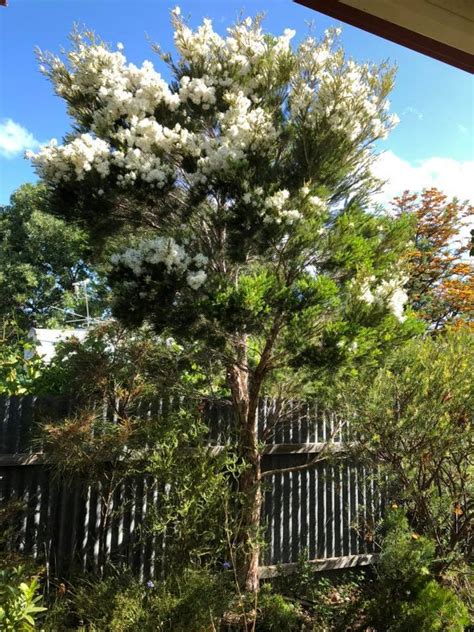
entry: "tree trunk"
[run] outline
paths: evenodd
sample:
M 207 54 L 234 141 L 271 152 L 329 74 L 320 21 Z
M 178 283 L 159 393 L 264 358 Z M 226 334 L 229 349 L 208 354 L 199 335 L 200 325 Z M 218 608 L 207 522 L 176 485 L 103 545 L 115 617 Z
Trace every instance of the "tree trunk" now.
M 238 569 L 239 580 L 242 588 L 247 592 L 256 593 L 259 589 L 259 573 L 258 575 L 260 552 L 259 535 L 262 497 L 261 486 L 261 465 L 257 433 L 249 419 L 245 434 L 247 440 L 242 447 L 242 456 L 247 466 L 239 481 L 240 493 L 242 497 L 240 523 L 241 536 L 240 540 L 242 548 L 241 563 Z
M 261 461 L 258 446 L 258 430 L 257 423 L 258 393 L 250 395 L 249 384 L 249 376 L 247 362 L 247 342 L 246 337 L 242 337 L 237 346 L 237 361 L 228 369 L 228 380 L 232 395 L 232 403 L 239 436 L 239 454 L 247 466 L 239 479 L 239 492 L 241 496 L 239 523 L 239 531 L 237 541 L 237 575 L 241 589 L 248 592 L 255 593 L 259 591 L 259 579 L 258 574 L 260 550 L 259 541 L 260 518 L 262 498 L 261 487 Z

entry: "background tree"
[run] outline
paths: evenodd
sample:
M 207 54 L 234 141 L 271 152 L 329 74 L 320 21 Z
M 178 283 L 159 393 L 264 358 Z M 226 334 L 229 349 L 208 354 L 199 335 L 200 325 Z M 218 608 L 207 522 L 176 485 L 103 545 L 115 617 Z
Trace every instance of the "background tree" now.
M 91 35 L 73 34 L 73 46 L 65 61 L 51 55 L 41 55 L 43 70 L 66 103 L 76 131 L 61 145 L 51 144 L 32 157 L 40 176 L 49 184 L 49 203 L 63 218 L 88 224 L 96 245 L 125 230 L 129 235 L 129 248 L 113 256 L 110 278 L 114 297 L 114 314 L 133 327 L 147 320 L 160 335 L 168 335 L 204 350 L 217 381 L 227 387 L 235 419 L 237 452 L 247 465 L 239 480 L 241 532 L 237 559 L 242 588 L 258 591 L 259 534 L 262 472 L 257 420 L 259 396 L 270 391 L 278 396 L 280 416 L 272 421 L 267 431 L 284 416 L 284 404 L 309 368 L 335 367 L 353 355 L 356 361 L 412 334 L 415 326 L 403 313 L 405 299 L 399 265 L 408 237 L 409 222 L 367 213 L 362 207 L 377 184 L 370 172 L 374 142 L 385 136 L 397 120 L 386 111 L 394 74 L 391 69 L 347 60 L 335 41 L 338 32 L 329 30 L 319 42 L 311 35 L 292 51 L 290 29 L 278 38 L 263 32 L 260 21 L 247 19 L 232 26 L 225 38 L 215 33 L 209 20 L 193 32 L 175 9 L 173 16 L 178 61 L 162 54 L 173 77 L 168 85 L 148 61 L 137 67 Z
M 90 309 L 93 316 L 100 316 L 105 306 L 106 288 L 97 271 L 90 266 L 91 251 L 86 231 L 48 213 L 46 187 L 42 184 L 25 184 L 12 194 L 10 204 L 0 208 L 0 293 L 2 297 L 0 315 L 2 319 L 13 317 L 20 326 L 26 329 L 32 325 L 41 326 L 57 326 L 75 318 L 73 311 L 82 316 L 86 314 L 83 295 L 76 296 L 74 283 L 88 279 Z M 53 307 L 70 310 L 68 315 Z
M 410 305 L 432 328 L 439 329 L 449 325 L 460 325 L 467 322 L 473 328 L 474 318 L 474 270 L 469 257 L 469 237 L 462 235 L 466 228 L 465 219 L 474 217 L 474 207 L 465 202 L 460 202 L 456 199 L 451 200 L 437 188 L 425 189 L 421 194 L 412 194 L 407 191 L 399 198 L 394 199 L 393 207 L 397 216 L 414 215 L 413 249 L 408 253 L 407 268 L 409 279 L 406 286 L 410 299 Z

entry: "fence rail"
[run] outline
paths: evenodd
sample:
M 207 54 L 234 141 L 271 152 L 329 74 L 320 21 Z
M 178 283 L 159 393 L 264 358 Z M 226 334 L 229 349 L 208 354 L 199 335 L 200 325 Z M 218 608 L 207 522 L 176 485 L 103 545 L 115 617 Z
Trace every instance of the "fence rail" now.
M 262 513 L 266 545 L 262 558 L 261 576 L 271 576 L 279 564 L 290 570 L 303 551 L 322 568 L 337 568 L 369 563 L 373 552 L 372 532 L 384 502 L 382 487 L 376 484 L 375 475 L 350 458 L 338 459 L 352 441 L 348 427 L 338 428 L 335 416 L 309 405 L 301 409 L 267 439 L 262 460 L 263 471 L 285 469 L 306 463 L 332 439 L 336 457 L 305 470 L 272 474 L 266 477 Z M 0 398 L 0 503 L 19 499 L 23 504 L 14 540 L 21 551 L 47 563 L 58 576 L 66 576 L 75 568 L 95 570 L 99 563 L 99 532 L 101 515 L 104 508 L 100 488 L 77 481 L 72 483 L 54 478 L 50 465 L 32 441 L 38 421 L 45 418 L 59 420 L 71 412 L 73 403 L 66 398 Z M 125 482 L 115 491 L 111 502 L 112 516 L 103 544 L 108 559 L 129 564 L 144 578 L 162 573 L 165 542 L 156 538 L 140 538 L 140 526 L 148 506 L 158 503 L 156 488 L 144 477 L 132 482 Z M 215 449 L 226 443 L 232 429 L 231 409 L 224 401 L 207 407 L 206 414 L 209 425 L 209 444 Z M 272 400 L 262 400 L 259 411 L 259 431 L 264 437 L 272 415 Z M 145 403 L 138 412 L 143 415 L 161 415 L 170 402 L 157 401 Z M 113 411 L 103 409 L 103 414 L 113 416 Z

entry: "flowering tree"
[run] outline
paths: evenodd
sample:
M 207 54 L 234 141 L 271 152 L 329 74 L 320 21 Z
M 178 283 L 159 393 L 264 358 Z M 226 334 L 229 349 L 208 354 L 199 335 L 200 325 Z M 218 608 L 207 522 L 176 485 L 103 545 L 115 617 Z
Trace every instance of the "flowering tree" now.
M 271 387 L 283 402 L 289 376 L 296 378 L 299 368 L 318 367 L 360 357 L 409 332 L 412 326 L 402 311 L 406 296 L 398 263 L 406 243 L 408 222 L 368 213 L 362 207 L 377 184 L 370 172 L 374 142 L 385 136 L 397 120 L 388 111 L 393 70 L 347 60 L 335 41 L 339 32 L 329 30 L 319 42 L 310 35 L 294 50 L 290 46 L 293 30 L 276 37 L 263 32 L 259 19 L 238 22 L 221 38 L 207 20 L 193 32 L 175 9 L 172 15 L 178 59 L 160 54 L 172 75 L 167 83 L 148 60 L 140 67 L 127 62 L 120 44 L 115 52 L 92 36 L 75 34 L 66 60 L 42 54 L 42 69 L 67 104 L 75 130 L 61 146 L 53 142 L 31 158 L 39 174 L 49 185 L 51 202 L 66 217 L 87 224 L 97 239 L 128 232 L 129 247 L 113 256 L 110 277 L 116 315 L 129 325 L 149 321 L 157 331 L 201 345 L 214 369 L 219 366 L 230 393 L 236 423 L 238 451 L 248 465 L 240 480 L 242 502 L 238 574 L 243 588 L 258 591 L 259 548 L 256 542 L 260 520 L 262 471 L 257 419 L 259 397 Z
M 401 197 L 394 199 L 393 208 L 398 216 L 411 215 L 415 217 L 413 240 L 413 246 L 407 254 L 409 281 L 407 288 L 411 305 L 433 329 L 439 329 L 448 324 L 459 326 L 464 323 L 472 326 L 474 314 L 474 269 L 468 257 L 469 247 L 469 238 L 465 238 L 463 244 L 462 231 L 465 220 L 474 215 L 474 206 L 455 200 L 449 201 L 445 194 L 435 188 L 423 190 L 421 195 L 411 194 L 406 190 Z

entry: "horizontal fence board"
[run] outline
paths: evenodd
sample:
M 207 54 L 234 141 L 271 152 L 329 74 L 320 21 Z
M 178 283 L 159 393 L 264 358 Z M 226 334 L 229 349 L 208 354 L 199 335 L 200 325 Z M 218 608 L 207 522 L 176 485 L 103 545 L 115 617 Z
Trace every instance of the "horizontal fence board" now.
M 76 571 L 99 571 L 108 560 L 116 564 L 130 564 L 141 577 L 161 576 L 165 571 L 166 540 L 173 535 L 141 537 L 140 529 L 146 510 L 154 505 L 159 510 L 158 486 L 145 477 L 121 481 L 107 505 L 102 498 L 100 489 L 77 480 L 61 479 L 54 476 L 50 461 L 38 449 L 36 425 L 41 421 L 58 422 L 74 411 L 75 403 L 66 398 L 0 397 L 0 502 L 20 500 L 23 504 L 8 545 L 48 565 L 57 576 L 66 578 Z M 355 443 L 347 424 L 340 426 L 337 418 L 312 404 L 290 405 L 283 423 L 273 428 L 277 405 L 273 400 L 264 397 L 259 404 L 259 434 L 263 441 L 262 471 L 273 471 L 263 482 L 262 524 L 265 542 L 262 557 L 261 577 L 271 577 L 279 565 L 290 572 L 303 554 L 313 561 L 316 569 L 342 568 L 369 563 L 373 554 L 373 526 L 381 515 L 384 489 L 375 483 L 374 475 L 352 460 L 347 450 Z M 228 443 L 233 431 L 232 409 L 228 402 L 206 402 L 205 415 L 209 425 L 209 449 L 217 453 Z M 154 400 L 138 403 L 135 415 L 151 418 L 177 408 L 181 400 Z M 331 459 L 319 462 L 309 469 L 281 473 L 276 471 L 308 463 L 325 450 L 330 450 Z M 107 420 L 116 421 L 116 411 L 104 406 L 98 410 Z
M 373 564 L 377 556 L 373 554 L 363 554 L 321 559 L 311 559 L 309 562 L 315 571 L 321 572 L 325 571 L 350 569 L 355 567 L 366 566 Z M 299 563 L 288 563 L 284 564 L 263 566 L 259 567 L 259 575 L 260 579 L 269 579 L 274 578 L 280 575 L 289 575 L 298 571 L 299 567 Z
M 269 444 L 262 447 L 262 455 L 282 454 L 318 454 L 325 451 L 325 456 L 332 456 L 348 452 L 351 447 L 355 447 L 355 444 L 319 443 L 292 444 L 287 443 L 283 444 Z M 56 461 L 52 457 L 42 452 L 24 453 L 0 454 L 0 466 L 34 465 L 37 464 L 52 464 Z M 226 446 L 220 445 L 209 445 L 208 447 L 211 454 L 217 454 L 226 449 Z

